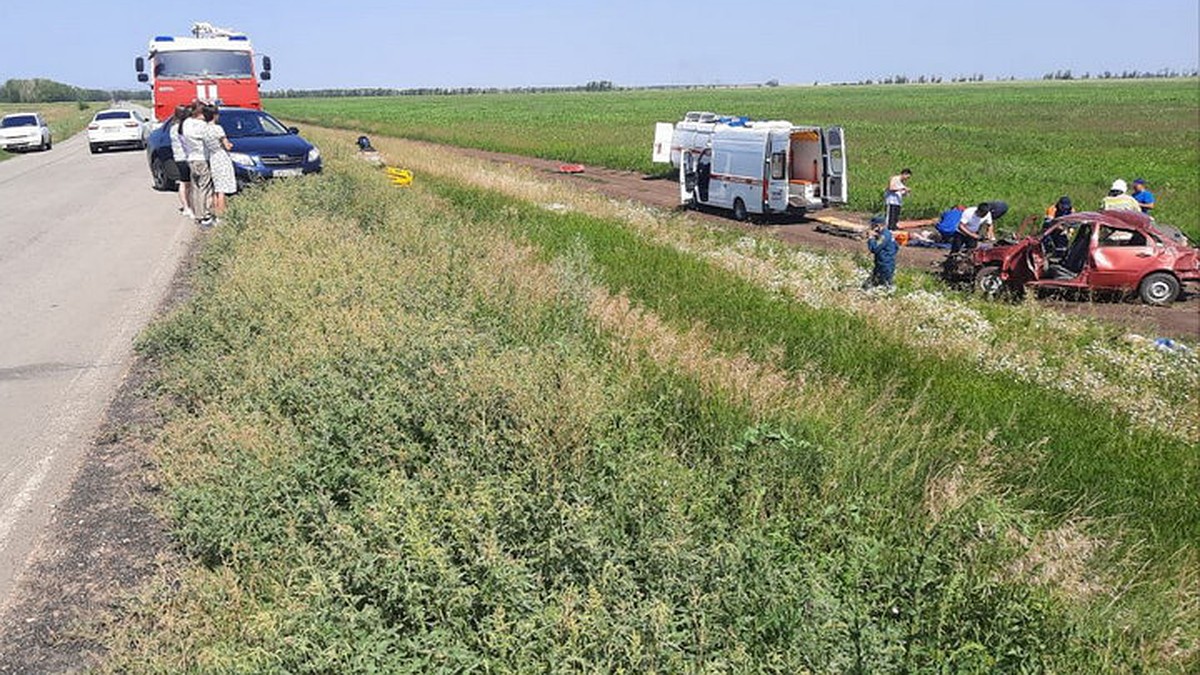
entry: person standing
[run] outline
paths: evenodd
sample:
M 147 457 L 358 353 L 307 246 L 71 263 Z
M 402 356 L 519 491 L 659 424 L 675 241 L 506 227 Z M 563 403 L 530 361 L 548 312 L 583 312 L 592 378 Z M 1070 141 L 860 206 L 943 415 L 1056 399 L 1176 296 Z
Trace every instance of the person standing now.
M 1139 204 L 1141 212 L 1149 215 L 1155 206 L 1155 195 L 1146 188 L 1146 181 L 1142 178 L 1137 178 L 1133 183 L 1133 197 Z
M 911 169 L 905 167 L 900 173 L 891 177 L 884 195 L 886 214 L 886 225 L 889 230 L 897 229 L 904 196 L 910 191 L 906 184 L 912 173 Z
M 208 226 L 213 223 L 211 204 L 213 188 L 207 152 L 204 140 L 207 130 L 207 125 L 203 118 L 204 104 L 196 101 L 191 116 L 181 124 L 183 146 L 187 154 L 192 181 L 192 206 L 193 216 L 199 225 Z
M 880 286 L 890 290 L 894 288 L 893 282 L 896 262 L 899 246 L 894 237 L 892 231 L 881 225 L 872 234 L 868 241 L 868 248 L 874 258 L 874 265 L 871 275 L 862 285 L 864 290 Z
M 187 154 L 182 141 L 182 122 L 192 115 L 189 106 L 179 105 L 175 110 L 171 120 L 167 123 L 171 144 L 173 163 L 175 169 L 173 177 L 178 185 L 178 194 L 181 205 L 179 209 L 179 213 L 189 218 L 194 218 L 190 203 L 191 180 Z
M 229 152 L 232 147 L 224 129 L 219 123 L 219 109 L 212 105 L 206 105 L 202 114 L 207 123 L 207 127 L 204 142 L 208 154 L 213 192 L 213 212 L 216 220 L 225 213 L 227 195 L 234 194 L 237 190 L 236 178 Z
M 1127 194 L 1127 185 L 1125 181 L 1121 179 L 1116 179 L 1113 183 L 1107 196 L 1102 201 L 1101 210 L 1108 211 L 1130 211 L 1138 213 L 1142 213 L 1142 208 L 1138 201 L 1131 196 Z

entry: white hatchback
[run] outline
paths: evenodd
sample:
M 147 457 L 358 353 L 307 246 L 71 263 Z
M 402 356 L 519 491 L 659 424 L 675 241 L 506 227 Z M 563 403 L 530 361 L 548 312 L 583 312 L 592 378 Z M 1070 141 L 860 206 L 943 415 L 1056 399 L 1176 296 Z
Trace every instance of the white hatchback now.
M 17 113 L 4 116 L 0 121 L 0 149 L 9 150 L 20 150 L 36 148 L 40 150 L 49 150 L 52 146 L 51 132 L 45 121 L 39 113 Z
M 149 132 L 149 123 L 136 110 L 118 109 L 107 109 L 97 113 L 87 127 L 87 133 L 90 151 L 94 154 L 111 147 L 131 147 L 144 150 Z

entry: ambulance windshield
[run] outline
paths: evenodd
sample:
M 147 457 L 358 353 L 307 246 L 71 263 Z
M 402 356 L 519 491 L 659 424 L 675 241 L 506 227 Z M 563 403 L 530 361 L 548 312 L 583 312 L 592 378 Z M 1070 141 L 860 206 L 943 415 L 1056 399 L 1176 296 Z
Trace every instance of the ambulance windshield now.
M 253 76 L 251 54 L 243 52 L 195 50 L 191 51 L 160 52 L 155 55 L 155 77 L 167 79 L 182 79 L 195 77 L 218 78 L 248 78 Z

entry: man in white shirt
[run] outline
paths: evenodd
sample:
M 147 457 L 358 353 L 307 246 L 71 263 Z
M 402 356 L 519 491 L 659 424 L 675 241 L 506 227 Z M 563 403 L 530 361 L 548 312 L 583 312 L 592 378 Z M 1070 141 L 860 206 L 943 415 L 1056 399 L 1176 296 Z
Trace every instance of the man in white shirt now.
M 963 210 L 952 247 L 951 252 L 955 253 L 964 248 L 971 249 L 976 247 L 981 240 L 994 240 L 993 220 L 989 203 L 984 202 L 976 206 Z
M 890 230 L 897 229 L 903 198 L 910 190 L 905 183 L 912 175 L 911 169 L 905 168 L 897 175 L 891 177 L 887 188 L 884 193 L 886 214 L 886 227 Z
M 192 116 L 183 122 L 183 131 L 181 142 L 190 168 L 192 183 L 191 195 L 192 199 L 192 211 L 198 223 L 204 227 L 213 224 L 211 205 L 213 189 L 211 173 L 204 141 L 207 125 L 203 118 L 203 104 L 197 104 L 194 108 Z

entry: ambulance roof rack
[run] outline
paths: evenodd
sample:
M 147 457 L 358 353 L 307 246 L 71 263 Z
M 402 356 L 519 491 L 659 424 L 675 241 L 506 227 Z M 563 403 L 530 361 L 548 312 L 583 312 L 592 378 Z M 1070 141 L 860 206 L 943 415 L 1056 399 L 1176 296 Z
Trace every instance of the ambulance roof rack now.
M 727 115 L 710 112 L 691 111 L 686 113 L 683 121 L 688 122 L 719 124 L 724 124 L 730 126 L 746 126 L 751 123 L 751 118 L 744 116 L 739 116 Z
M 195 22 L 192 26 L 192 33 L 197 38 L 218 38 L 222 37 L 236 39 L 246 39 L 245 34 L 231 29 L 217 27 L 208 22 Z

